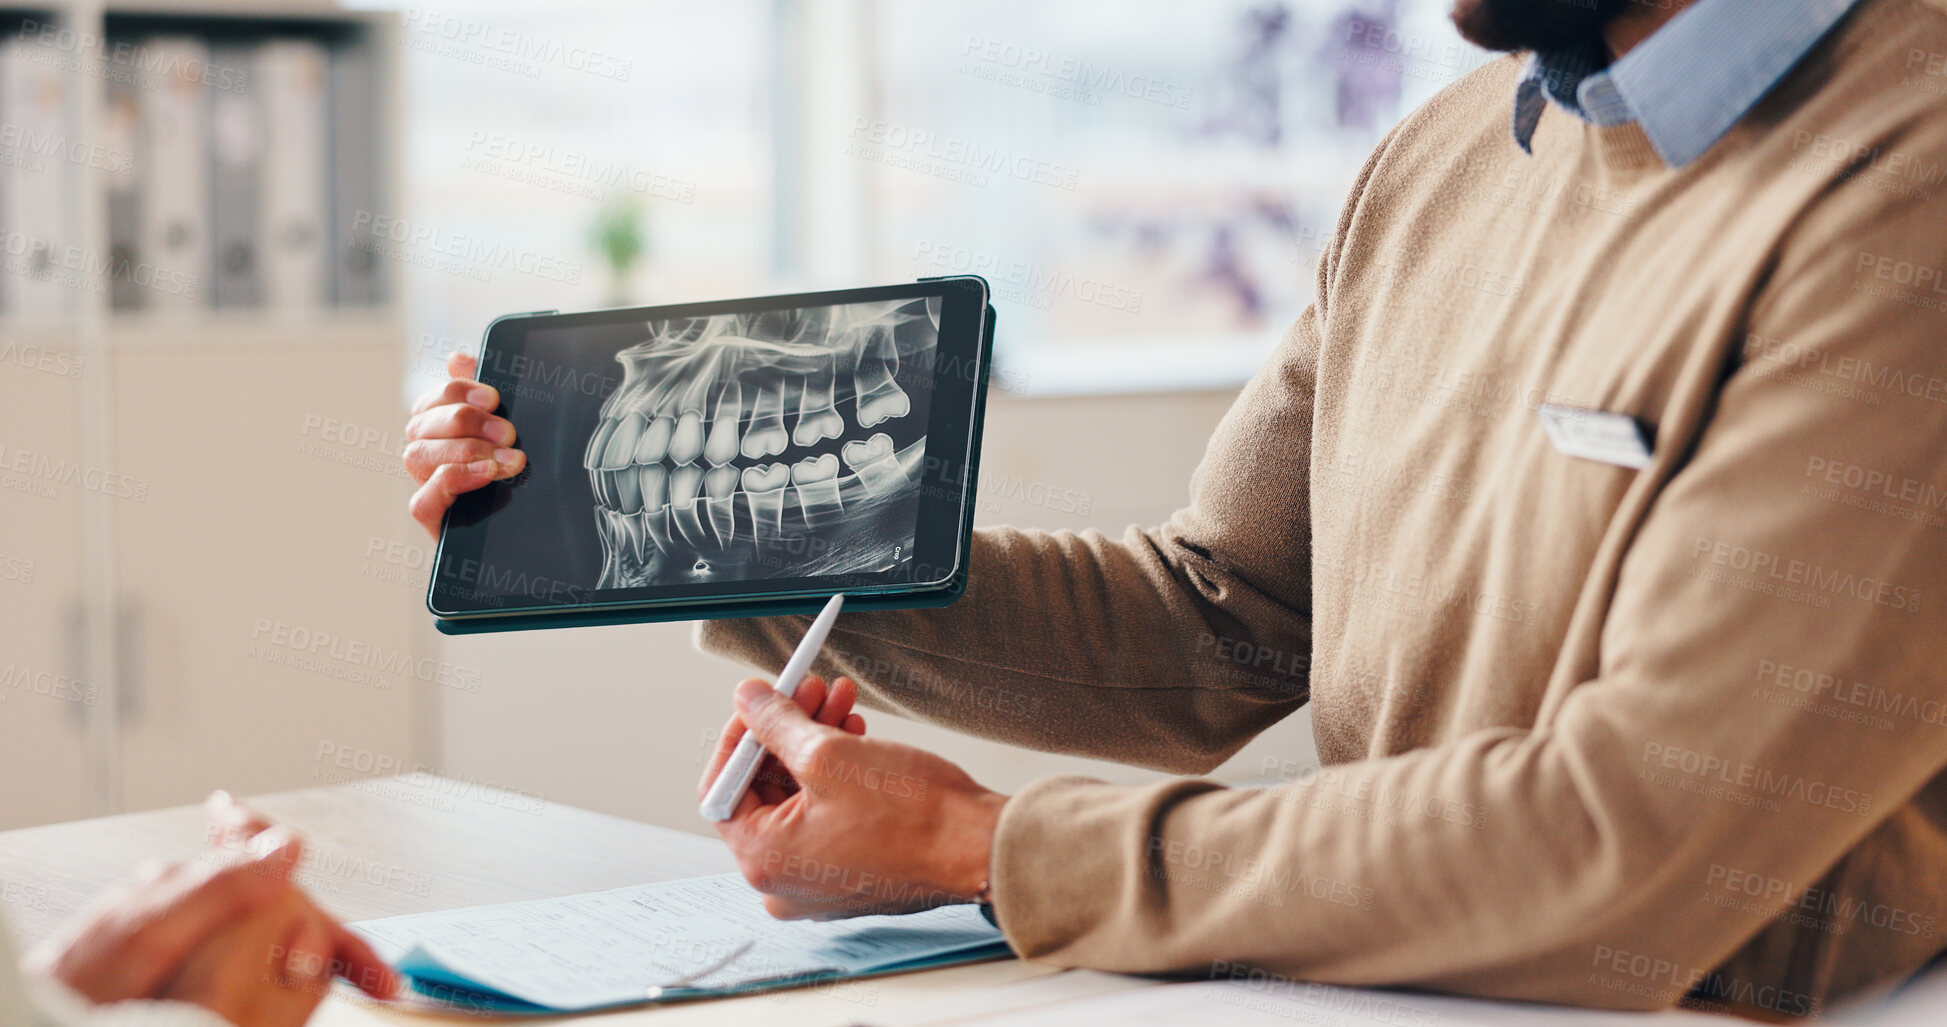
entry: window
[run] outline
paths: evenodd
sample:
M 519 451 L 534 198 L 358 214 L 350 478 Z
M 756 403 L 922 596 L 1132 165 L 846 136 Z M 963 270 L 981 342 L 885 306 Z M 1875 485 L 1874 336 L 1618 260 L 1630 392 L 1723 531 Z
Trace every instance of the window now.
M 575 281 L 497 268 L 486 282 L 455 269 L 412 268 L 408 291 L 429 337 L 473 336 L 493 315 L 511 310 L 689 299 L 970 272 L 985 275 L 996 291 L 1000 383 L 1034 393 L 1234 386 L 1253 370 L 1311 296 L 1314 265 L 1351 180 L 1371 147 L 1403 112 L 1489 57 L 1461 42 L 1445 19 L 1447 0 L 1211 0 L 1193 5 L 1152 0 L 719 0 L 651 3 L 569 0 L 540 4 L 469 4 L 463 20 L 406 12 L 409 209 L 427 225 L 580 267 Z M 618 197 L 640 207 L 648 249 L 617 289 L 589 233 Z M 574 67 L 577 47 L 610 58 L 601 68 Z

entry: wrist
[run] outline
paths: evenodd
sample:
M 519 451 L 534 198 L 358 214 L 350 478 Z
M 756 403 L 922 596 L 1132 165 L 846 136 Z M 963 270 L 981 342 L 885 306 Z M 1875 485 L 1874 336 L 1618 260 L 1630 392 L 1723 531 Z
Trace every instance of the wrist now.
M 944 890 L 964 901 L 990 901 L 991 856 L 1000 818 L 1009 797 L 1000 793 L 982 789 L 960 797 L 947 818 L 947 837 L 942 839 L 941 860 Z

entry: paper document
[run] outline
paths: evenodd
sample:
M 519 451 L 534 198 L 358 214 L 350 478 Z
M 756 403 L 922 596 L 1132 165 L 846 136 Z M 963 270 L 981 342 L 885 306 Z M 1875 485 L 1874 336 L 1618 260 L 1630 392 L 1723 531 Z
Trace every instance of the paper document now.
M 871 916 L 827 922 L 773 920 L 763 908 L 760 895 L 738 875 L 728 873 L 559 898 L 402 916 L 351 925 L 423 993 L 458 1004 L 521 1010 L 581 1011 L 661 1000 L 686 999 L 1007 956 L 1003 935 L 972 906 L 950 906 L 904 916 Z

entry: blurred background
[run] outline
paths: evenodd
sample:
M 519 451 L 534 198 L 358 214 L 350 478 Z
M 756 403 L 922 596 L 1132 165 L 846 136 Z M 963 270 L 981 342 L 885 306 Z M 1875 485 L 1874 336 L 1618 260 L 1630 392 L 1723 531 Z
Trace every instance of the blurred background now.
M 405 514 L 411 484 L 397 464 L 407 401 L 443 377 L 443 358 L 505 312 L 673 302 L 974 272 L 991 281 L 1000 318 L 978 520 L 1071 530 L 1157 523 L 1179 504 L 1210 429 L 1310 296 L 1314 265 L 1359 162 L 1402 113 L 1488 58 L 1459 41 L 1439 0 L 989 0 L 476 0 L 437 8 L 302 0 L 45 1 L 0 4 L 0 829 L 192 801 L 218 786 L 245 794 L 417 772 L 699 831 L 691 789 L 742 669 L 693 652 L 684 624 L 441 638 L 422 607 L 432 546 Z M 1147 772 L 1009 749 L 879 715 L 871 730 L 939 750 L 1003 791 L 1055 771 L 1143 781 Z M 1316 763 L 1302 714 L 1256 740 L 1217 776 L 1251 782 Z

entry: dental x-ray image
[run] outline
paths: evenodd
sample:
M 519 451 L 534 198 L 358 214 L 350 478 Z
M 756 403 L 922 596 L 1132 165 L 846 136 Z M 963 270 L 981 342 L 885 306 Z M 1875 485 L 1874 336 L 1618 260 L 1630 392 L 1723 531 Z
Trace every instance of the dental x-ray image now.
M 641 339 L 616 354 L 622 376 L 587 437 L 582 463 L 595 499 L 591 514 L 603 550 L 599 589 L 888 572 L 913 559 L 940 308 L 938 297 L 651 321 L 641 326 Z

